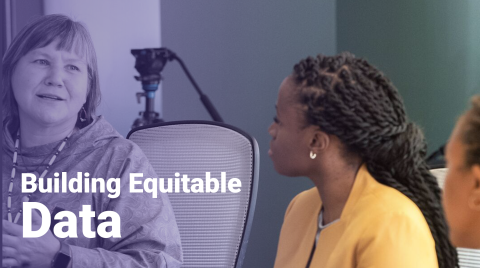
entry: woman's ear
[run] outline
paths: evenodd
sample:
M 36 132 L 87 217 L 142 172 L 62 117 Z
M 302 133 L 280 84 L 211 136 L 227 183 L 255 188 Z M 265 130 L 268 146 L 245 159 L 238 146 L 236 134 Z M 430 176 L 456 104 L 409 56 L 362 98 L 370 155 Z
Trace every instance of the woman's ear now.
M 480 165 L 476 164 L 472 166 L 472 170 L 474 182 L 474 188 L 470 195 L 469 200 L 469 205 L 470 209 L 480 212 Z
M 326 133 L 317 129 L 313 130 L 312 137 L 310 143 L 310 147 L 312 152 L 316 154 L 326 149 L 330 144 L 330 136 Z
M 475 190 L 476 190 L 480 191 L 480 164 L 474 164 L 472 167 L 472 172 L 474 179 L 475 187 L 474 185 Z

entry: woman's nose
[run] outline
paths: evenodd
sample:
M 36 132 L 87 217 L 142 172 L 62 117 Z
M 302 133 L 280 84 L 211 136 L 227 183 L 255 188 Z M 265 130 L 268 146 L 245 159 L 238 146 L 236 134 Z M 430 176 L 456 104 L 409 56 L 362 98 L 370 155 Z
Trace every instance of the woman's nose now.
M 268 132 L 272 138 L 275 138 L 275 132 L 276 134 L 275 127 L 275 122 L 274 122 L 269 126 L 268 131 Z
M 62 71 L 64 71 L 60 68 L 52 66 L 49 70 L 47 75 L 45 79 L 45 83 L 47 86 L 62 87 L 63 87 L 63 77 Z

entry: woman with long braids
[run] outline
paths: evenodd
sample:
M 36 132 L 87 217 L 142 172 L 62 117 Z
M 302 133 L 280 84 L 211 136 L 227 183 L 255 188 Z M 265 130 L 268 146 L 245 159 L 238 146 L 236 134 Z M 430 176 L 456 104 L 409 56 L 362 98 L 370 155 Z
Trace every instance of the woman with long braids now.
M 275 268 L 309 267 L 342 268 L 355 267 L 404 268 L 457 267 L 456 251 L 448 239 L 448 232 L 441 206 L 441 193 L 434 176 L 430 174 L 424 160 L 426 147 L 421 130 L 408 120 L 399 94 L 388 78 L 364 59 L 355 58 L 352 54 L 344 53 L 333 57 L 320 55 L 315 58 L 309 57 L 295 65 L 293 73 L 284 80 L 280 87 L 276 108 L 278 113 L 268 131 L 272 137 L 269 154 L 278 173 L 288 176 L 305 176 L 311 179 L 316 187 L 301 193 L 294 198 L 287 209 L 279 241 Z

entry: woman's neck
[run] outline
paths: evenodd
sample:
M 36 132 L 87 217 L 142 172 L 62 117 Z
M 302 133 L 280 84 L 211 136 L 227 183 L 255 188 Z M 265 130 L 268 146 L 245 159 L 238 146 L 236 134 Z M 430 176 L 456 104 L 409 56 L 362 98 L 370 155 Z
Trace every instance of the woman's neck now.
M 469 228 L 465 228 L 464 232 L 460 233 L 456 232 L 451 234 L 452 241 L 455 241 L 457 245 L 454 246 L 456 246 L 466 248 L 476 249 L 480 249 L 480 229 L 475 226 L 474 225 L 479 222 L 477 221 L 472 221 L 473 224 Z
M 353 187 L 357 173 L 362 163 L 352 165 L 344 162 L 336 163 L 330 163 L 328 169 L 321 170 L 324 172 L 319 173 L 315 176 L 310 177 L 314 183 L 321 197 L 323 208 L 323 225 L 327 224 L 335 220 L 339 219 L 349 197 Z
M 71 123 L 67 123 L 58 125 L 46 126 L 40 126 L 36 124 L 31 124 L 30 122 L 26 122 L 26 120 L 20 120 L 20 143 L 22 148 L 27 148 L 46 144 L 62 140 L 66 137 L 72 132 L 75 127 L 75 122 Z

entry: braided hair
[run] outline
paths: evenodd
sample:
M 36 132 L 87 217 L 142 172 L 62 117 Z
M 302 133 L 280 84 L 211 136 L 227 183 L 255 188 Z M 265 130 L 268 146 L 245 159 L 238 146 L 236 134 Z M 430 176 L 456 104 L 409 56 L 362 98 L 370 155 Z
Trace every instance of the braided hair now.
M 297 94 L 298 100 L 305 108 L 305 117 L 309 124 L 318 126 L 325 132 L 336 136 L 346 145 L 348 153 L 355 153 L 362 158 L 371 174 L 378 182 L 396 189 L 412 200 L 419 207 L 427 222 L 435 242 L 439 268 L 458 267 L 456 250 L 449 241 L 448 229 L 441 204 L 441 192 L 435 177 L 430 173 L 425 161 L 426 145 L 422 132 L 418 126 L 408 120 L 405 111 L 403 102 L 397 90 L 386 76 L 364 59 L 360 59 L 349 53 L 343 53 L 336 56 L 329 57 L 322 55 L 306 58 L 295 65 L 292 76 L 298 87 Z

